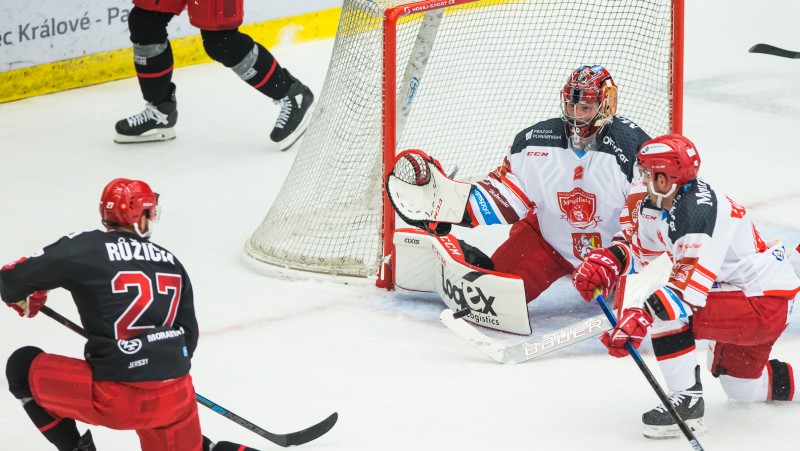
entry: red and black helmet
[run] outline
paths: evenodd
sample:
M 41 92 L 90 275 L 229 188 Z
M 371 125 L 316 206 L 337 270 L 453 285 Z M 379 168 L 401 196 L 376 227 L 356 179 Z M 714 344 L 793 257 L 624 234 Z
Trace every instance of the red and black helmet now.
M 700 166 L 701 161 L 695 145 L 687 138 L 679 134 L 667 134 L 650 140 L 644 143 L 637 155 L 639 168 L 650 171 L 654 174 L 663 173 L 673 183 L 680 186 L 696 179 Z
M 573 71 L 570 75 L 560 94 L 563 120 L 584 138 L 590 136 L 611 121 L 617 110 L 617 87 L 609 71 L 603 65 L 582 65 Z M 597 112 L 591 120 L 584 122 L 568 115 L 566 108 L 566 104 L 581 104 L 588 105 L 596 102 L 599 104 Z
M 157 219 L 158 211 L 158 194 L 153 191 L 148 184 L 142 181 L 121 178 L 117 178 L 108 183 L 102 192 L 99 208 L 103 224 L 130 227 L 137 224 L 142 215 L 146 214 L 153 221 Z

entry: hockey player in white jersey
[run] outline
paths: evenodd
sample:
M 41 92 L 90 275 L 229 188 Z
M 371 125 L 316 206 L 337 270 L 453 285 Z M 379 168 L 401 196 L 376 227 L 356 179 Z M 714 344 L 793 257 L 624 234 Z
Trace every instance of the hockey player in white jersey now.
M 434 169 L 432 173 L 440 175 L 437 186 L 453 183 L 452 195 L 432 200 L 424 193 L 411 193 L 416 189 L 421 192 L 427 178 L 400 182 L 390 176 L 387 191 L 395 209 L 409 224 L 422 227 L 435 221 L 440 229 L 428 228 L 435 233 L 449 233 L 449 223 L 469 227 L 497 224 L 513 224 L 509 237 L 490 258 L 477 249 L 460 241 L 467 263 L 498 272 L 520 276 L 524 281 L 525 299 L 529 302 L 537 297 L 557 279 L 570 274 L 591 248 L 607 246 L 630 216 L 620 215 L 634 180 L 636 151 L 650 137 L 633 122 L 617 114 L 617 87 L 609 71 L 601 65 L 583 65 L 572 71 L 560 94 L 562 109 L 562 116 L 540 122 L 518 133 L 501 165 L 484 180 L 470 185 L 446 179 Z
M 709 367 L 730 399 L 747 402 L 768 401 L 800 401 L 796 393 L 800 375 L 790 364 L 770 357 L 773 345 L 786 327 L 793 301 L 800 288 L 800 281 L 789 261 L 787 249 L 780 242 L 764 243 L 745 208 L 697 176 L 701 160 L 693 143 L 683 136 L 674 134 L 659 137 L 646 143 L 637 155 L 643 183 L 649 193 L 645 200 L 631 199 L 632 207 L 639 213 L 632 215 L 632 225 L 619 236 L 632 257 L 634 267 L 640 267 L 666 251 L 673 259 L 673 269 L 668 283 L 649 296 L 642 307 L 633 306 L 623 309 L 618 325 L 600 338 L 611 355 L 618 357 L 629 355 L 625 345 L 629 341 L 637 348 L 651 327 L 653 349 L 670 392 L 670 402 L 689 426 L 699 433 L 705 432 L 703 394 L 696 354 L 695 339 L 710 340 Z M 624 260 L 612 260 L 608 266 L 599 261 L 585 261 L 574 271 L 573 282 L 588 301 L 596 287 L 612 284 L 621 271 L 609 271 L 605 266 L 622 268 L 632 263 Z M 651 438 L 669 438 L 682 435 L 664 405 L 643 414 L 644 436 Z

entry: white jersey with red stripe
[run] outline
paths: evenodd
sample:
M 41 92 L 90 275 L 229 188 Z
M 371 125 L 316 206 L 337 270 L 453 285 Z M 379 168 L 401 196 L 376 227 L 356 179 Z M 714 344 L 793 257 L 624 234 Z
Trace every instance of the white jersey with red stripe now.
M 622 117 L 617 117 L 598 133 L 594 143 L 585 151 L 572 150 L 565 125 L 559 117 L 538 123 L 520 132 L 516 137 L 502 165 L 492 172 L 487 179 L 474 184 L 467 209 L 474 225 L 501 224 L 515 223 L 533 210 L 537 216 L 543 238 L 573 265 L 577 265 L 591 248 L 608 246 L 614 236 L 626 225 L 630 215 L 621 215 L 631 188 L 631 183 L 638 184 L 636 160 L 636 153 L 649 136 L 631 121 Z
M 747 296 L 778 296 L 792 298 L 800 289 L 800 280 L 789 262 L 789 251 L 779 242 L 766 244 L 761 238 L 745 208 L 699 178 L 680 189 L 669 212 L 657 207 L 647 198 L 639 203 L 638 215 L 634 215 L 634 225 L 625 232 L 638 265 L 648 262 L 664 252 L 671 254 L 674 266 L 668 285 L 670 289 L 681 292 L 684 302 L 697 307 L 705 306 L 709 291 L 716 289 L 740 290 Z

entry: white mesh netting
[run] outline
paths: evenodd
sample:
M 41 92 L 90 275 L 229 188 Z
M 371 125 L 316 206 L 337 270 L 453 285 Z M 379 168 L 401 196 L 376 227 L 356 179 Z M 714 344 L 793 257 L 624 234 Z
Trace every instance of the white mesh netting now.
M 397 149 L 420 148 L 441 161 L 447 173 L 458 166 L 457 180 L 479 180 L 499 164 L 517 132 L 541 120 L 560 116 L 558 94 L 571 70 L 581 64 L 602 64 L 609 69 L 620 90 L 618 113 L 634 120 L 652 136 L 671 131 L 672 21 L 672 0 L 485 0 L 445 8 L 404 126 L 397 139 Z M 381 0 L 345 0 L 327 77 L 309 127 L 296 149 L 298 154 L 282 188 L 265 219 L 246 244 L 246 253 L 259 261 L 286 268 L 343 275 L 375 276 L 382 260 L 382 152 L 382 32 L 384 9 L 412 2 Z M 424 14 L 402 17 L 397 24 L 397 85 L 401 84 Z

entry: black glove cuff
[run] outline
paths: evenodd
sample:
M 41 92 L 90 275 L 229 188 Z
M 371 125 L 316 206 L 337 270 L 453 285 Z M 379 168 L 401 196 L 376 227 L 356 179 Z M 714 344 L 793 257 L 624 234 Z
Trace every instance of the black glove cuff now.
M 616 258 L 620 265 L 620 271 L 622 271 L 627 267 L 628 259 L 628 255 L 626 251 L 622 247 L 618 245 L 612 245 L 607 248 Z

